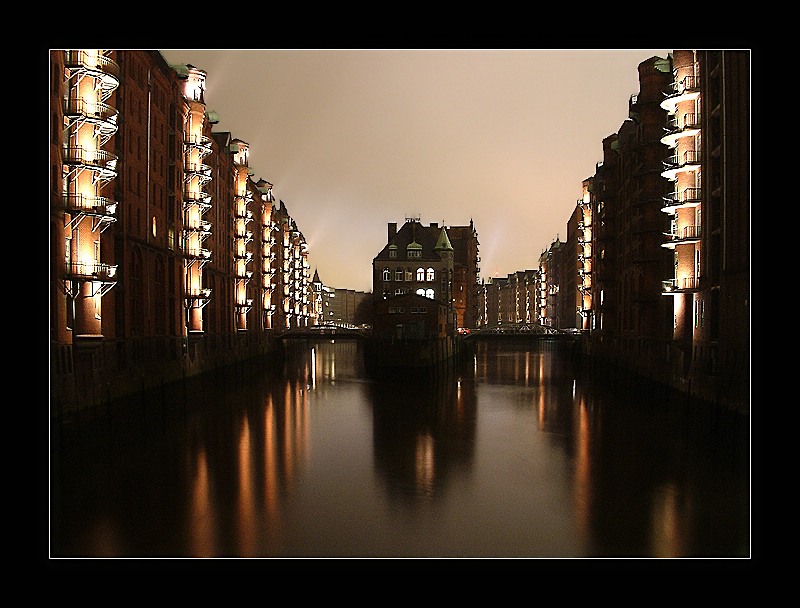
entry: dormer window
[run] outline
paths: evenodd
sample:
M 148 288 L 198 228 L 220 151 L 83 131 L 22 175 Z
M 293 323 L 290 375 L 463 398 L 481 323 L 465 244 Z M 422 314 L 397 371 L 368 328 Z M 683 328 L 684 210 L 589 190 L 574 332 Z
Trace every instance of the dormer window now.
M 414 258 L 422 258 L 422 246 L 415 241 L 412 241 L 407 247 L 407 258 L 411 259 Z

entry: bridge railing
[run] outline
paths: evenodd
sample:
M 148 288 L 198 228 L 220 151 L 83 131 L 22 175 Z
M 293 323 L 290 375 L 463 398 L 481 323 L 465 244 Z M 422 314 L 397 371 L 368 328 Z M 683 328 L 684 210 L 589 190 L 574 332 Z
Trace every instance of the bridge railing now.
M 577 332 L 570 331 L 537 324 L 504 324 L 502 325 L 484 327 L 470 330 L 468 335 L 508 334 L 512 334 L 528 335 L 532 334 L 539 335 L 566 335 Z

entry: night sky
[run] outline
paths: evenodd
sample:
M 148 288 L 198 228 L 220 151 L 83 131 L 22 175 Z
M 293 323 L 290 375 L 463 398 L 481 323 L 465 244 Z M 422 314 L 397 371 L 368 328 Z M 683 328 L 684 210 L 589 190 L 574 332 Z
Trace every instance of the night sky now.
M 309 244 L 311 270 L 329 287 L 372 291 L 371 261 L 386 243 L 387 222 L 402 224 L 407 216 L 447 225 L 466 225 L 473 220 L 479 236 L 482 278 L 501 277 L 518 270 L 537 268 L 539 255 L 557 236 L 565 240 L 566 224 L 581 193 L 581 181 L 593 174 L 602 157 L 602 139 L 618 131 L 627 116 L 629 96 L 639 92 L 637 65 L 653 56 L 665 57 L 673 49 L 522 50 L 424 49 L 366 50 L 190 50 L 159 50 L 169 64 L 189 63 L 207 72 L 206 106 L 220 117 L 216 129 L 250 144 L 250 166 L 255 178 L 271 181 L 276 198 L 283 201 Z

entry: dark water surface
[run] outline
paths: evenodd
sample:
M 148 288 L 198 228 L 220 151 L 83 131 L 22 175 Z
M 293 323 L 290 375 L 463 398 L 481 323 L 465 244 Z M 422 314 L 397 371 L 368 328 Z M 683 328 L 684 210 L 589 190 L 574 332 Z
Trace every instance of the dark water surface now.
M 642 557 L 748 557 L 750 553 L 750 459 L 748 419 L 677 403 L 652 390 L 625 396 L 599 388 L 576 375 L 570 359 L 548 346 L 482 343 L 464 367 L 437 379 L 416 379 L 405 373 L 378 380 L 366 377 L 358 341 L 298 342 L 287 355 L 284 366 L 250 382 L 204 382 L 199 395 L 164 395 L 161 403 L 132 407 L 124 415 L 54 430 L 51 442 L 51 557 L 507 557 L 519 558 Z

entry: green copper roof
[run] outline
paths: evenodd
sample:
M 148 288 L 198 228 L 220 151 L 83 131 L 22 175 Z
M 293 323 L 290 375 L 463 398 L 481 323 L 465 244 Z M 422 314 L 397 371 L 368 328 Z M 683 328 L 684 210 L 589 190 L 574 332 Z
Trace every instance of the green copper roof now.
M 446 231 L 443 226 L 439 235 L 437 242 L 435 246 L 435 250 L 441 250 L 439 249 L 450 250 L 454 250 L 450 242 Z

